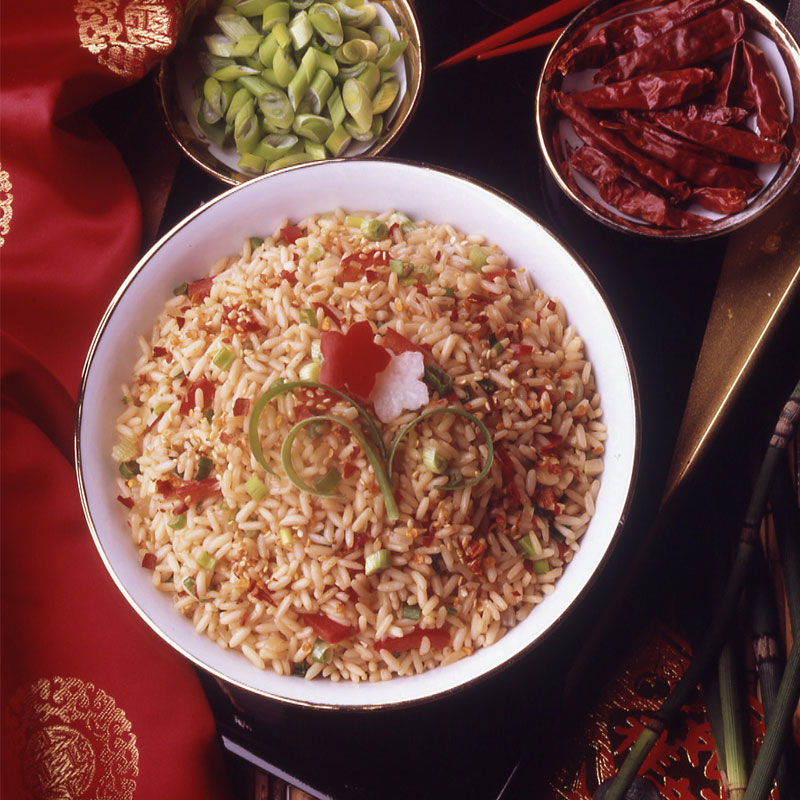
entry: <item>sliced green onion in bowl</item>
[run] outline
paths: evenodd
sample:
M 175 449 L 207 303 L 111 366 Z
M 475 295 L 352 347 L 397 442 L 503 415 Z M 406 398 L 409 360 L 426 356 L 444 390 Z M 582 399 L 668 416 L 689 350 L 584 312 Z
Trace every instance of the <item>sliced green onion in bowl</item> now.
M 418 604 L 411 605 L 407 604 L 403 608 L 403 618 L 411 620 L 418 620 L 421 615 L 421 610 Z
M 245 491 L 251 496 L 251 498 L 257 501 L 264 499 L 268 492 L 267 488 L 263 481 L 256 475 L 252 475 L 246 482 L 244 486 Z
M 431 472 L 438 475 L 444 474 L 448 468 L 448 462 L 441 454 L 437 446 L 434 444 L 423 447 L 422 454 L 422 462 L 426 469 Z
M 529 533 L 520 539 L 518 543 L 520 547 L 524 552 L 526 556 L 531 558 L 536 555 L 536 551 Z
M 213 364 L 223 371 L 228 369 L 235 360 L 235 355 L 226 347 L 222 347 L 216 354 L 212 360 Z
M 329 495 L 336 490 L 341 480 L 341 475 L 337 467 L 331 466 L 325 474 L 315 480 L 314 485 L 316 490 L 322 495 Z
M 213 570 L 217 563 L 217 559 L 209 555 L 206 551 L 202 551 L 200 555 L 197 559 L 197 563 L 204 569 Z
M 214 460 L 206 456 L 201 456 L 198 460 L 197 467 L 195 473 L 194 479 L 198 481 L 205 480 L 210 475 L 214 465 Z

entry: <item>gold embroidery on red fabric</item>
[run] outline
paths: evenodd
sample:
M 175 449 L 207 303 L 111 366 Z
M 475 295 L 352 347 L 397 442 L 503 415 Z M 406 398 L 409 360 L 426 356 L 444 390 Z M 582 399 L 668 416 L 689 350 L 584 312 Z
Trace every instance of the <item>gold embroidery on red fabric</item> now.
M 141 78 L 157 58 L 168 53 L 176 39 L 181 13 L 177 3 L 173 0 L 77 0 L 73 8 L 78 25 L 81 46 L 96 56 L 99 62 L 116 74 L 132 79 Z
M 0 247 L 2 247 L 9 232 L 13 209 L 12 183 L 8 172 L 0 168 Z
M 110 696 L 90 683 L 76 678 L 55 677 L 39 680 L 14 695 L 9 706 L 14 727 L 14 742 L 23 785 L 35 800 L 132 800 L 135 791 L 139 756 L 135 735 L 125 714 Z

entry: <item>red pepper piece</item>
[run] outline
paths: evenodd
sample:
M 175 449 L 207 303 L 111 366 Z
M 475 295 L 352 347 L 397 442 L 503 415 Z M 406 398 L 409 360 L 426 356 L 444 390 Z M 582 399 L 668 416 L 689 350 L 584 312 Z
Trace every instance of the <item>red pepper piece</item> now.
M 144 554 L 142 561 L 141 566 L 146 569 L 153 570 L 157 564 L 157 560 L 155 554 L 149 552 Z
M 234 416 L 241 416 L 245 415 L 249 412 L 250 408 L 250 400 L 246 398 L 241 397 L 237 397 L 234 402 L 233 411 Z
M 625 113 L 621 116 L 624 126 L 621 132 L 630 143 L 674 169 L 679 175 L 695 186 L 723 187 L 742 190 L 749 196 L 762 187 L 762 182 L 753 171 L 743 169 L 716 161 L 704 154 L 690 143 L 676 138 L 657 126 L 630 114 Z
M 198 503 L 220 492 L 220 488 L 218 480 L 214 478 L 208 478 L 200 481 L 192 481 L 184 482 L 175 486 L 170 484 L 168 488 L 161 491 L 164 497 L 178 497 L 186 503 Z
M 279 234 L 280 238 L 284 240 L 288 244 L 294 244 L 297 239 L 305 236 L 305 232 L 299 227 L 295 225 L 291 225 L 280 229 Z
M 580 173 L 594 180 L 601 198 L 607 203 L 623 213 L 658 226 L 681 229 L 694 229 L 707 225 L 710 221 L 698 215 L 678 210 L 664 198 L 628 180 L 609 156 L 591 147 L 583 147 L 573 153 L 571 160 L 572 166 Z
M 202 303 L 205 298 L 209 296 L 213 280 L 211 276 L 191 282 L 187 288 L 187 294 L 192 304 L 198 305 Z
M 426 629 L 417 628 L 410 633 L 398 638 L 384 638 L 376 641 L 375 646 L 377 650 L 386 649 L 393 653 L 406 651 L 412 649 L 417 649 L 421 646 L 423 637 L 428 637 L 432 649 L 440 649 L 450 644 L 450 632 L 443 628 L 426 630 Z
M 515 343 L 509 345 L 511 350 L 514 354 L 518 358 L 526 356 L 531 355 L 533 351 L 533 347 L 531 345 Z
M 494 455 L 500 467 L 502 479 L 504 483 L 510 482 L 516 473 L 516 469 L 510 457 L 507 452 L 500 444 L 494 446 Z
M 652 159 L 633 148 L 622 138 L 602 126 L 598 118 L 593 115 L 568 95 L 558 92 L 553 92 L 553 101 L 557 108 L 570 118 L 579 136 L 588 144 L 613 156 L 636 172 L 662 188 L 681 201 L 687 199 L 690 193 L 688 185 L 679 178 L 675 171 Z
M 734 188 L 716 187 L 700 187 L 693 189 L 692 199 L 705 208 L 712 211 L 724 214 L 736 213 L 744 209 L 747 203 L 747 195 L 743 190 Z
M 756 120 L 760 134 L 768 139 L 781 140 L 789 127 L 789 119 L 778 82 L 763 51 L 746 40 L 743 44 L 743 64 L 748 86 L 748 93 L 752 98 L 756 113 Z
M 296 286 L 298 279 L 294 271 L 283 269 L 279 274 L 280 278 L 287 281 L 291 286 Z
M 303 619 L 304 623 L 313 629 L 317 636 L 330 644 L 334 644 L 352 636 L 357 633 L 357 629 L 353 627 L 343 625 L 320 613 L 303 613 Z
M 128 509 L 132 509 L 135 504 L 132 498 L 121 496 L 123 495 L 118 495 L 116 499 Z
M 365 399 L 369 396 L 375 384 L 376 376 L 388 366 L 391 356 L 387 350 L 374 342 L 374 334 L 371 325 L 366 319 L 350 326 L 346 333 L 335 331 L 323 331 L 320 338 L 323 358 L 320 374 L 320 382 L 336 388 L 345 387 L 358 397 Z
M 638 74 L 649 73 L 678 68 L 702 62 L 731 47 L 743 36 L 745 28 L 743 15 L 737 7 L 730 5 L 718 9 L 670 30 L 635 49 L 616 57 L 598 71 L 593 78 L 596 83 L 624 80 Z
M 616 56 L 642 46 L 657 37 L 721 5 L 723 0 L 676 0 L 659 8 L 636 14 L 626 14 L 625 6 L 611 6 L 617 17 L 587 38 L 577 37 L 579 43 L 559 61 L 559 70 L 564 74 L 586 68 L 600 66 Z M 593 27 L 599 22 L 599 18 L 592 18 Z
M 728 126 L 719 125 L 699 119 L 690 120 L 680 113 L 671 111 L 655 113 L 654 119 L 663 128 L 675 134 L 719 152 L 753 163 L 778 163 L 788 156 L 788 149 L 779 143 L 764 139 L 751 132 Z
M 216 388 L 207 377 L 203 376 L 191 384 L 187 390 L 187 393 L 180 407 L 180 412 L 185 415 L 189 413 L 193 408 L 197 407 L 197 391 L 202 389 L 203 399 L 203 410 L 212 406 Z
M 668 108 L 695 99 L 715 80 L 715 74 L 711 69 L 690 67 L 684 69 L 665 71 L 640 76 L 571 94 L 574 100 L 587 108 L 602 109 L 615 109 L 619 108 L 643 110 L 652 110 Z
M 337 329 L 341 329 L 341 319 L 337 312 L 327 305 L 320 302 L 312 302 L 312 308 L 316 311 L 322 310 L 325 317 L 331 320 L 331 323 L 335 325 Z
M 396 355 L 411 351 L 418 352 L 427 358 L 432 355 L 429 349 L 415 343 L 393 329 L 387 328 L 384 335 L 383 343 L 386 348 Z

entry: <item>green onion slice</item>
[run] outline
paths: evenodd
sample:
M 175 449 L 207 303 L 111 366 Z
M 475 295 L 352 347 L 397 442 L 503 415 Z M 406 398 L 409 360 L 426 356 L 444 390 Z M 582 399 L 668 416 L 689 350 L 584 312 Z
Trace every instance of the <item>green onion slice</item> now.
M 372 553 L 365 558 L 365 574 L 368 575 L 376 573 L 388 568 L 391 564 L 391 552 L 384 548 Z
M 254 405 L 250 419 L 248 432 L 251 451 L 258 462 L 266 471 L 274 475 L 274 471 L 267 463 L 261 447 L 258 431 L 258 424 L 261 414 L 268 403 L 281 395 L 290 393 L 299 388 L 310 388 L 331 392 L 354 406 L 367 425 L 369 434 L 381 458 L 386 458 L 386 451 L 379 431 L 374 421 L 367 411 L 358 403 L 346 394 L 330 386 L 313 381 L 302 381 L 285 382 L 279 379 L 273 383 L 267 392 L 258 399 Z
M 330 663 L 333 657 L 333 646 L 319 637 L 314 644 L 311 653 L 312 660 L 316 662 L 325 664 Z
M 291 482 L 300 490 L 316 496 L 341 498 L 341 496 L 330 492 L 322 491 L 305 483 L 300 477 L 294 467 L 291 457 L 291 448 L 296 437 L 306 426 L 318 421 L 324 421 L 344 427 L 357 439 L 369 461 L 384 498 L 384 503 L 388 519 L 395 520 L 399 518 L 399 513 L 393 493 L 391 482 L 381 458 L 361 431 L 349 422 L 333 416 L 321 415 L 303 419 L 292 427 L 283 443 L 281 451 L 282 465 Z
M 392 444 L 390 449 L 387 467 L 387 473 L 391 477 L 394 458 L 398 447 L 403 438 L 424 419 L 437 414 L 448 413 L 463 417 L 469 420 L 481 433 L 487 446 L 488 454 L 484 466 L 478 475 L 470 480 L 456 483 L 452 482 L 446 485 L 436 487 L 442 490 L 452 491 L 470 487 L 481 481 L 488 473 L 493 462 L 494 450 L 491 435 L 482 421 L 472 414 L 459 408 L 447 407 L 439 409 L 433 409 L 418 416 L 404 427 L 399 433 Z

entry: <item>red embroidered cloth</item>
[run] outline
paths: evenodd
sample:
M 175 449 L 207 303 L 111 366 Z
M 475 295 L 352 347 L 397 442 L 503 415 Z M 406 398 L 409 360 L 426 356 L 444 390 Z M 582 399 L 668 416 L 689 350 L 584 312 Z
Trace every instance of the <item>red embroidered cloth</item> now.
M 3 3 L 1 20 L 0 225 L 2 360 L 2 528 L 0 535 L 2 670 L 1 694 L 3 731 L 2 795 L 11 798 L 230 798 L 211 713 L 192 668 L 141 622 L 114 586 L 93 546 L 81 509 L 71 457 L 74 404 L 86 351 L 105 307 L 141 251 L 141 208 L 135 186 L 120 155 L 91 122 L 89 111 L 93 102 L 142 78 L 171 49 L 182 16 L 181 4 L 168 0 L 54 0 L 45 4 Z

